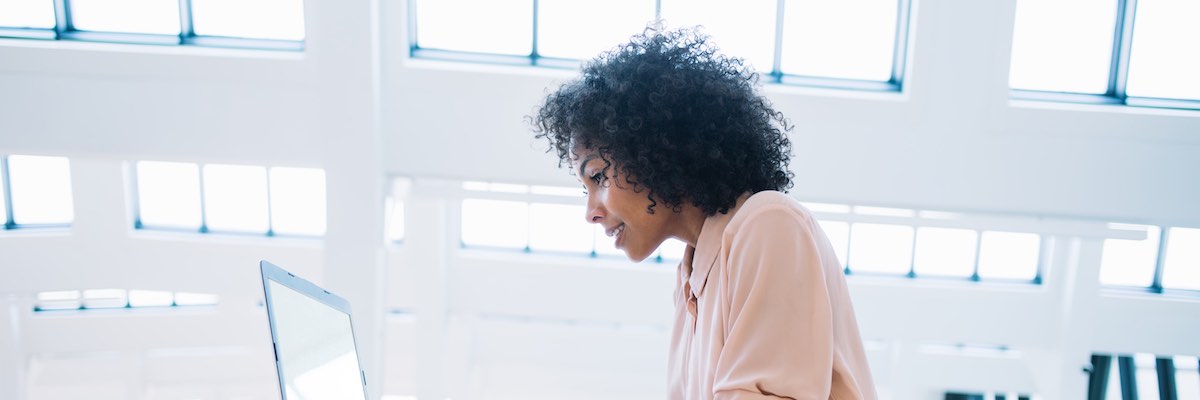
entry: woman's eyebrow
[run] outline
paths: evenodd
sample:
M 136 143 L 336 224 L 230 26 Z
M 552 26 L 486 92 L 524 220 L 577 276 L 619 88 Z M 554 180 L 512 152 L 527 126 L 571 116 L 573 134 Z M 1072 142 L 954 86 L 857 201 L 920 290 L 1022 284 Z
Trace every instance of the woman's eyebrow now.
M 598 157 L 594 155 L 590 155 L 586 157 L 585 157 L 583 161 L 579 164 L 579 169 L 578 174 L 581 178 L 584 177 L 584 170 L 587 164 L 592 160 Z

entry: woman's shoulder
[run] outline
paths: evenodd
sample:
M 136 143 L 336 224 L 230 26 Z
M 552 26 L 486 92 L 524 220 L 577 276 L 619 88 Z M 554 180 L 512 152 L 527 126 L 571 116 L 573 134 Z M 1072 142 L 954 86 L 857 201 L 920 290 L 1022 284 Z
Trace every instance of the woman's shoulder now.
M 766 220 L 787 219 L 793 219 L 799 223 L 806 225 L 812 218 L 811 214 L 797 199 L 779 191 L 768 190 L 755 193 L 748 197 L 739 207 L 730 222 L 728 231 L 740 230 L 745 227 L 752 226 L 758 221 Z

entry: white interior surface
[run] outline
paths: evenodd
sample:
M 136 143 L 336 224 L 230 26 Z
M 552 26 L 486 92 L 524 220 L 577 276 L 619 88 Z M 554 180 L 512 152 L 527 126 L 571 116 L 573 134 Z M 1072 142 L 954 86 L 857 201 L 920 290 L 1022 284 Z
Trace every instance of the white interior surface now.
M 306 0 L 304 53 L 0 39 L 0 153 L 69 156 L 75 219 L 69 231 L 0 230 L 0 399 L 272 399 L 269 343 L 264 343 L 257 264 L 265 258 L 336 292 L 353 303 L 358 343 L 372 398 L 394 395 L 431 399 L 657 399 L 665 397 L 665 360 L 674 271 L 671 266 L 579 257 L 461 250 L 459 244 L 460 179 L 575 186 L 522 121 L 547 91 L 575 74 L 569 71 L 409 60 L 405 1 Z M 1048 399 L 1083 399 L 1087 378 L 1080 370 L 1093 352 L 1200 355 L 1200 298 L 1110 292 L 1097 283 L 1107 221 L 1200 228 L 1200 112 L 1010 101 L 1008 83 L 1015 1 L 915 1 L 904 93 L 883 94 L 772 86 L 763 91 L 794 124 L 796 197 L 808 201 L 1029 217 L 1059 224 L 1032 224 L 1043 236 L 1043 285 L 999 285 L 850 276 L 850 286 L 877 384 L 887 399 L 935 399 L 948 389 L 1037 393 Z M 145 160 L 324 168 L 328 222 L 321 240 L 134 231 L 129 188 L 133 160 Z M 45 315 L 31 312 L 37 291 L 119 288 L 219 294 L 222 303 L 208 309 L 116 310 Z M 390 245 L 383 240 L 388 176 L 414 178 L 404 202 L 404 244 Z M 979 354 L 930 344 L 1006 345 L 1010 350 Z

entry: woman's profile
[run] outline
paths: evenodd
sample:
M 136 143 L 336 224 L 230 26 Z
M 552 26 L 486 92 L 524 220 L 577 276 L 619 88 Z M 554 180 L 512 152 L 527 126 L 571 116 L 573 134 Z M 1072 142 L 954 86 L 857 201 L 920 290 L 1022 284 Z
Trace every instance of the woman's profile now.
M 758 75 L 738 59 L 719 54 L 708 38 L 692 29 L 666 31 L 649 29 L 582 66 L 582 75 L 548 95 L 531 119 L 535 131 L 582 182 L 587 195 L 586 221 L 600 225 L 631 260 L 640 261 L 652 254 L 665 239 L 676 238 L 688 244 L 679 267 L 674 300 L 676 308 L 669 359 L 669 391 L 671 399 L 876 399 L 876 395 L 841 266 L 830 243 L 809 212 L 784 192 L 791 187 L 789 121 L 757 92 Z

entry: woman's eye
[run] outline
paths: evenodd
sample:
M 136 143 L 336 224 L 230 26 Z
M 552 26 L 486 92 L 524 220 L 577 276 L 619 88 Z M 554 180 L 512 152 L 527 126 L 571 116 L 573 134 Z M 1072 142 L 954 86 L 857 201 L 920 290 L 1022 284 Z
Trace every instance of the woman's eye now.
M 590 177 L 593 183 L 599 185 L 602 181 L 604 177 L 602 172 L 598 172 Z

